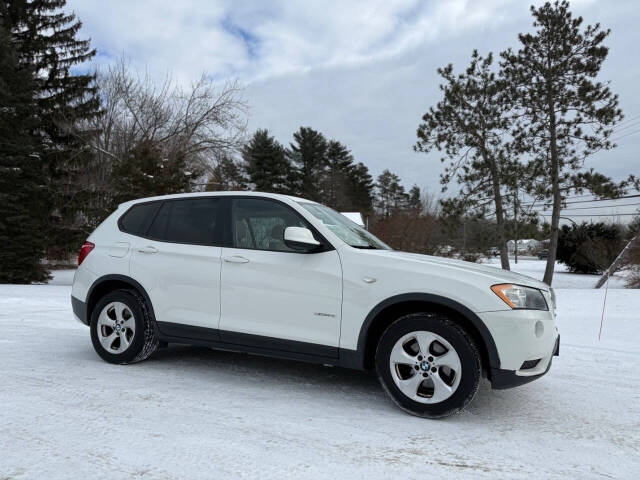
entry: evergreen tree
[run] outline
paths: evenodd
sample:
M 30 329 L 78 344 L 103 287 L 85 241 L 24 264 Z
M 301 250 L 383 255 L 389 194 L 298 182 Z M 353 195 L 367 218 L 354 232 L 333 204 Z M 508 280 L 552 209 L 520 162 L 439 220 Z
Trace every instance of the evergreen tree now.
M 292 166 L 286 157 L 284 148 L 269 133 L 265 128 L 256 131 L 251 139 L 242 150 L 242 154 L 249 182 L 253 185 L 253 189 L 257 191 L 288 194 L 292 193 Z
M 38 109 L 41 122 L 38 132 L 43 149 L 42 158 L 46 166 L 47 185 L 50 196 L 51 215 L 45 215 L 48 224 L 49 244 L 61 243 L 63 247 L 75 250 L 85 234 L 78 220 L 88 201 L 88 192 L 82 191 L 77 180 L 90 159 L 90 152 L 84 150 L 84 140 L 91 132 L 82 130 L 82 126 L 99 114 L 99 103 L 93 75 L 71 71 L 72 67 L 88 61 L 95 55 L 95 50 L 91 49 L 89 40 L 78 40 L 76 36 L 81 26 L 75 15 L 63 12 L 66 0 L 0 0 L 0 16 L 9 32 L 21 66 L 28 66 L 32 69 L 36 85 Z
M 40 128 L 37 101 L 37 87 L 33 79 L 33 69 L 20 64 L 8 33 L 4 28 L 0 18 L 0 112 L 0 207 L 0 283 L 28 283 L 47 280 L 48 275 L 39 261 L 44 255 L 46 232 L 42 222 L 48 211 L 40 141 L 34 133 Z
M 603 272 L 610 266 L 627 243 L 624 237 L 624 231 L 619 225 L 600 222 L 596 223 L 583 223 L 579 225 L 575 224 L 571 226 L 564 225 L 560 228 L 557 255 L 558 261 L 565 264 L 572 273 L 598 274 Z
M 351 193 L 349 186 L 349 176 L 353 167 L 353 157 L 345 145 L 335 140 L 328 141 L 326 153 L 327 172 L 323 181 L 322 189 L 323 203 L 339 211 L 345 211 L 350 208 L 352 204 Z
M 202 175 L 202 171 L 192 168 L 188 171 L 184 155 L 175 155 L 170 158 L 166 157 L 160 148 L 152 142 L 148 141 L 139 144 L 131 150 L 127 158 L 114 163 L 112 174 L 112 187 L 116 204 L 137 198 L 187 192 L 191 191 L 191 184 L 192 180 Z
M 319 132 L 309 127 L 302 127 L 293 135 L 295 143 L 291 143 L 287 155 L 291 162 L 296 168 L 295 189 L 295 193 L 300 196 L 316 201 L 323 201 L 321 187 L 321 181 L 325 176 L 327 169 L 326 155 L 327 149 L 327 142 L 324 136 Z
M 382 174 L 378 176 L 376 185 L 377 197 L 376 207 L 381 215 L 388 216 L 397 211 L 406 207 L 407 201 L 407 195 L 404 188 L 400 182 L 400 178 L 395 174 L 386 169 Z
M 206 191 L 241 191 L 247 189 L 247 179 L 244 174 L 242 167 L 231 157 L 224 155 L 217 163 L 207 181 Z
M 506 89 L 518 120 L 513 133 L 518 148 L 533 158 L 528 169 L 537 178 L 530 187 L 531 193 L 539 198 L 548 200 L 552 205 L 549 255 L 543 280 L 550 285 L 552 281 L 558 242 L 560 212 L 567 195 L 587 189 L 599 196 L 617 196 L 624 184 L 615 185 L 609 178 L 591 171 L 582 171 L 585 158 L 597 151 L 614 147 L 610 140 L 613 125 L 622 119 L 622 113 L 618 106 L 618 98 L 610 90 L 607 84 L 595 80 L 608 53 L 608 49 L 603 43 L 610 31 L 601 29 L 599 24 L 582 28 L 583 18 L 573 16 L 566 1 L 545 2 L 540 8 L 531 7 L 536 32 L 518 35 L 522 47 L 516 52 L 510 49 L 502 54 Z
M 349 169 L 347 176 L 348 195 L 349 199 L 348 207 L 345 207 L 345 211 L 357 211 L 366 214 L 370 213 L 373 209 L 374 193 L 375 188 L 373 178 L 369 172 L 368 168 L 361 161 Z
M 407 209 L 413 211 L 411 212 L 420 213 L 422 209 L 422 196 L 421 189 L 415 184 L 409 191 L 407 197 Z
M 423 122 L 418 129 L 418 141 L 415 147 L 416 151 L 428 152 L 434 149 L 445 152 L 446 158 L 450 162 L 441 178 L 445 190 L 450 182 L 455 179 L 462 188 L 459 196 L 443 202 L 444 212 L 455 216 L 466 215 L 470 209 L 481 216 L 490 203 L 495 211 L 498 242 L 500 248 L 502 269 L 510 269 L 504 225 L 506 217 L 504 191 L 506 185 L 518 179 L 514 174 L 515 164 L 508 152 L 503 138 L 510 126 L 508 107 L 502 100 L 504 86 L 492 69 L 493 59 L 491 52 L 485 59 L 474 49 L 470 65 L 463 74 L 455 75 L 451 64 L 438 70 L 445 83 L 439 87 L 443 93 L 443 99 L 423 116 Z

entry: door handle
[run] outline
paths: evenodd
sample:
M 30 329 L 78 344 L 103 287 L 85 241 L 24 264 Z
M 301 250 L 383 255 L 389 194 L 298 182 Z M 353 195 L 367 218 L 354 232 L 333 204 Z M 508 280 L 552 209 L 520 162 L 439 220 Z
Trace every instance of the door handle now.
M 146 246 L 138 248 L 138 252 L 147 254 L 151 254 L 158 253 L 159 251 L 156 247 L 150 246 Z
M 224 257 L 223 260 L 228 263 L 235 263 L 240 264 L 247 263 L 250 261 L 249 260 L 241 256 L 232 256 L 228 257 Z

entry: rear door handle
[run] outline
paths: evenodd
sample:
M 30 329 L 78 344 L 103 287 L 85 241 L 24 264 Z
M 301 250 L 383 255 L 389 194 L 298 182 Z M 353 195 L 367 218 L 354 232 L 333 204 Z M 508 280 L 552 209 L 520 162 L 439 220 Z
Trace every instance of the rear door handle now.
M 232 256 L 228 257 L 224 257 L 223 260 L 228 263 L 235 263 L 240 264 L 247 263 L 250 261 L 249 260 L 241 256 Z
M 151 254 L 158 253 L 159 251 L 156 247 L 150 246 L 146 246 L 138 248 L 138 252 L 147 254 Z

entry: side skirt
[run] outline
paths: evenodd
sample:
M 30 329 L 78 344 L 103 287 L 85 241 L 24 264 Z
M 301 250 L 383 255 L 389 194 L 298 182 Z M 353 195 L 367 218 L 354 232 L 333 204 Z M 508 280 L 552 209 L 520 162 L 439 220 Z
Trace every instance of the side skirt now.
M 329 346 L 257 335 L 192 326 L 167 322 L 157 322 L 160 342 L 162 342 L 202 346 L 220 350 L 247 353 L 285 359 L 350 368 L 357 368 L 352 358 L 357 352 Z

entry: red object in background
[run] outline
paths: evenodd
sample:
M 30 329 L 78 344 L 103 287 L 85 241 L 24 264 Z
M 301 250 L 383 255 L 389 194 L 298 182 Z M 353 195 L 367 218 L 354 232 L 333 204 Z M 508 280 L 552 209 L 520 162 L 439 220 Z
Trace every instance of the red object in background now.
M 94 244 L 90 242 L 85 242 L 82 246 L 80 252 L 78 256 L 78 266 L 81 265 L 84 260 L 88 255 L 95 247 L 95 244 Z

